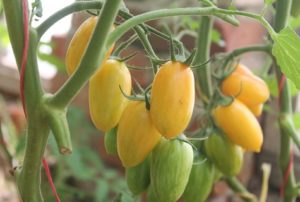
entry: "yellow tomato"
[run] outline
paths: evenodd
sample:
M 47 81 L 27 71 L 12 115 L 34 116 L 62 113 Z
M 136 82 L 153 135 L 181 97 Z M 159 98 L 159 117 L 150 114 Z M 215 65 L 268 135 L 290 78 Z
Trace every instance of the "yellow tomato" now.
M 89 41 L 96 25 L 98 17 L 93 16 L 93 17 L 88 18 L 87 20 L 83 22 L 75 33 L 69 45 L 66 55 L 66 66 L 68 75 L 71 75 L 75 70 L 79 64 L 80 61 L 83 55 Z M 107 52 L 105 56 L 105 60 L 109 57 L 113 49 L 113 45 Z
M 248 107 L 253 114 L 257 117 L 258 117 L 262 114 L 263 108 L 263 104 L 258 104 L 260 105 L 248 106 Z
M 118 153 L 124 167 L 132 167 L 137 165 L 145 160 L 145 159 L 159 141 L 161 136 L 153 124 L 148 110 L 146 108 L 144 102 L 138 101 L 131 101 L 127 106 L 120 120 L 118 128 L 117 137 L 117 147 Z
M 186 65 L 182 63 L 178 62 L 173 62 L 169 61 L 161 66 L 154 79 L 152 88 L 151 99 L 151 105 L 150 112 L 152 120 L 155 125 L 159 131 L 164 137 L 169 138 L 173 138 L 181 134 L 187 126 L 191 118 L 193 110 L 195 98 L 194 79 L 193 73 L 191 69 Z
M 104 131 L 108 131 L 117 125 L 124 110 L 128 102 L 128 101 L 121 92 L 120 87 L 127 94 L 131 94 L 131 78 L 130 73 L 125 64 L 125 63 L 110 59 L 103 63 L 102 67 L 91 77 L 89 85 L 89 102 L 90 114 L 93 122 L 97 128 Z
M 228 137 L 231 141 L 247 150 L 258 152 L 260 152 L 263 141 L 263 134 L 260 126 L 256 118 L 251 112 L 244 104 L 237 100 L 234 100 L 230 105 L 226 106 L 219 106 L 213 110 L 213 116 L 216 123 L 224 132 Z
M 250 69 L 248 69 L 245 65 L 241 64 L 237 64 L 236 68 L 233 73 L 236 73 L 249 76 L 251 77 L 255 76 Z
M 221 86 L 222 92 L 226 95 L 230 96 L 234 96 L 248 106 L 252 106 L 260 104 L 266 101 L 269 97 L 270 93 L 268 87 L 264 81 L 250 72 L 250 70 L 246 69 L 243 65 L 239 65 L 236 70 L 223 81 Z

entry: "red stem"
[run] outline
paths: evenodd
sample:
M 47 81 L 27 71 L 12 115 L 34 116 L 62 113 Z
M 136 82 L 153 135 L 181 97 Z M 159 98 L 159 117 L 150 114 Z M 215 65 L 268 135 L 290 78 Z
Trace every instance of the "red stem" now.
M 28 55 L 29 43 L 29 30 L 28 11 L 28 4 L 27 0 L 22 0 L 23 23 L 24 35 L 24 46 L 22 56 L 21 66 L 20 75 L 20 95 L 23 108 L 25 115 L 26 119 L 27 117 L 25 101 L 25 76 L 27 60 Z M 42 162 L 43 166 L 45 170 L 48 181 L 50 185 L 52 191 L 56 200 L 56 202 L 60 202 L 60 199 L 58 195 L 54 184 L 52 178 L 50 170 L 46 160 L 43 157 Z

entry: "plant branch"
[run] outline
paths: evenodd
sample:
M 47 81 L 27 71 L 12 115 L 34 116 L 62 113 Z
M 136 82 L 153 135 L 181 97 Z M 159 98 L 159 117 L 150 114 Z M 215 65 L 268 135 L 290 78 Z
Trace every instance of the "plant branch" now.
M 211 36 L 213 21 L 211 17 L 209 17 L 205 16 L 201 18 L 201 25 L 198 30 L 197 45 L 197 47 L 194 62 L 193 60 L 193 65 L 202 64 L 209 60 L 210 56 L 211 44 Z M 212 94 L 212 87 L 211 76 L 210 63 L 206 63 L 208 64 L 203 65 L 203 67 L 196 70 L 197 74 L 197 78 L 199 83 L 200 88 L 203 94 L 206 98 L 210 99 L 210 98 Z
M 300 150 L 300 139 L 298 135 L 294 125 L 293 120 L 290 114 L 281 114 L 279 117 L 279 119 L 280 127 L 285 134 L 289 135 L 289 136 L 293 141 L 299 150 Z
M 281 170 L 283 177 L 285 175 L 289 166 L 289 161 L 291 153 L 291 148 L 292 142 L 290 137 L 294 135 L 293 131 L 288 130 L 283 123 L 286 119 L 281 118 L 286 115 L 291 117 L 292 113 L 292 107 L 291 103 L 292 103 L 290 91 L 289 87 L 286 81 L 284 81 L 283 89 L 279 89 L 279 98 L 280 116 L 278 120 L 280 124 L 281 142 L 279 162 Z M 276 11 L 274 28 L 276 32 L 278 32 L 287 26 L 291 8 L 292 0 L 277 0 L 276 5 Z M 295 198 L 294 187 L 296 186 L 295 181 L 294 171 L 292 167 L 287 179 L 287 182 L 283 182 L 284 194 L 284 202 L 294 202 L 296 197 Z M 283 77 L 283 76 L 278 65 L 276 63 L 276 72 L 278 85 Z M 289 130 L 292 127 L 288 127 Z
M 41 119 L 39 114 L 31 117 L 31 121 L 29 122 L 27 134 L 27 141 L 26 146 L 25 155 L 21 171 L 19 175 L 17 175 L 17 182 L 21 197 L 24 202 L 42 202 L 43 199 L 40 187 L 41 181 L 41 162 L 44 152 L 48 137 L 49 133 L 49 128 L 47 124 L 46 120 Z
M 64 17 L 75 12 L 78 12 L 83 10 L 94 9 L 101 9 L 102 5 L 102 2 L 98 1 L 83 1 L 81 2 L 75 2 L 72 4 L 63 8 L 52 15 L 39 25 L 36 29 L 38 33 L 39 38 L 41 38 L 41 37 L 51 26 Z
M 254 45 L 246 47 L 236 49 L 229 53 L 226 57 L 226 59 L 223 65 L 225 68 L 229 62 L 236 57 L 237 57 L 243 54 L 250 52 L 264 52 L 270 55 L 271 55 L 272 44 L 268 44 L 266 45 Z

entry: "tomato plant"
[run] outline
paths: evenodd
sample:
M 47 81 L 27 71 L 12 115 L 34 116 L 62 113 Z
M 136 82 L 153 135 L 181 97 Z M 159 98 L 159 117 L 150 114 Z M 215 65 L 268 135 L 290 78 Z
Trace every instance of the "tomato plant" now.
M 292 110 L 289 80 L 300 88 L 299 36 L 291 27 L 287 27 L 291 13 L 296 16 L 296 0 L 265 0 L 265 7 L 259 14 L 233 9 L 234 4 L 227 8 L 219 8 L 215 1 L 205 0 L 195 1 L 195 7 L 158 9 L 133 16 L 123 0 L 78 1 L 58 11 L 34 28 L 31 23 L 32 17 L 42 15 L 42 0 L 35 0 L 29 13 L 28 0 L 2 0 L 10 40 L 20 74 L 20 95 L 27 121 L 26 148 L 22 165 L 15 169 L 15 176 L 20 195 L 24 202 L 41 202 L 44 198 L 41 191 L 41 160 L 44 166 L 56 200 L 60 201 L 52 182 L 46 161 L 43 157 L 50 131 L 54 136 L 59 152 L 63 155 L 71 154 L 73 150 L 70 130 L 66 115 L 69 105 L 85 84 L 89 82 L 89 96 L 90 116 L 97 129 L 106 132 L 105 139 L 107 152 L 113 155 L 118 155 L 127 172 L 128 187 L 135 196 L 147 192 L 148 201 L 174 202 L 182 196 L 189 202 L 195 197 L 201 201 L 206 199 L 215 181 L 219 180 L 219 169 L 223 174 L 222 179 L 246 201 L 257 201 L 235 177 L 243 162 L 241 146 L 247 152 L 260 152 L 263 144 L 263 132 L 256 117 L 260 116 L 270 97 L 268 86 L 263 80 L 237 61 L 242 54 L 254 51 L 266 52 L 271 61 L 264 71 L 277 79 L 279 107 L 278 120 L 281 136 L 280 161 L 279 163 L 283 177 L 281 192 L 284 202 L 294 202 L 299 195 L 299 188 L 294 176 L 291 148 L 294 143 L 300 149 L 300 140 L 296 132 L 292 118 Z M 56 22 L 66 16 L 79 11 L 95 12 L 76 31 L 70 43 L 65 59 L 67 70 L 70 77 L 60 89 L 52 94 L 45 92 L 41 84 L 38 71 L 37 48 L 44 33 Z M 239 48 L 227 53 L 210 55 L 212 42 L 213 24 L 216 18 L 234 26 L 240 26 L 238 16 L 244 16 L 261 24 L 267 31 L 268 39 L 262 44 Z M 125 63 L 136 55 L 120 57 L 122 51 L 130 46 L 136 40 L 140 41 L 151 64 L 153 80 L 148 86 L 142 86 L 136 81 L 137 90 L 132 92 L 130 68 L 143 71 L 146 67 L 133 67 Z M 186 27 L 180 32 L 181 28 L 166 33 L 148 24 L 149 21 L 174 16 L 195 16 L 196 27 L 189 23 L 189 31 Z M 170 54 L 163 58 L 157 52 L 149 35 L 155 35 L 165 41 L 169 42 Z M 189 134 L 185 130 L 192 120 L 192 113 L 201 116 L 201 125 L 195 134 Z M 181 39 L 185 32 L 196 38 L 195 50 L 190 50 Z M 269 23 L 265 17 L 265 10 L 274 3 L 274 23 Z M 265 198 L 267 187 L 264 182 L 260 200 Z M 135 33 L 126 40 L 124 36 L 131 28 Z M 194 104 L 198 104 L 203 108 L 201 113 L 194 109 Z M 203 186 L 204 190 L 198 191 L 197 186 Z M 198 166 L 192 164 L 202 160 Z M 118 44 L 113 53 L 114 44 Z

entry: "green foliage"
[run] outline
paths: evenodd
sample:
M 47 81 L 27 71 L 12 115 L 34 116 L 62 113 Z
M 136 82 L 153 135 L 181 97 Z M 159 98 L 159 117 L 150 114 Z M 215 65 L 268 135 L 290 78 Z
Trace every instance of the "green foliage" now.
M 274 40 L 274 45 L 272 51 L 272 53 L 275 57 L 283 73 L 295 84 L 298 89 L 300 89 L 300 62 L 299 57 L 300 59 L 300 53 L 299 49 L 300 45 L 300 39 L 296 32 L 295 32 L 292 28 L 288 27 L 284 29 L 278 34 L 274 35 L 272 35 L 272 39 Z

